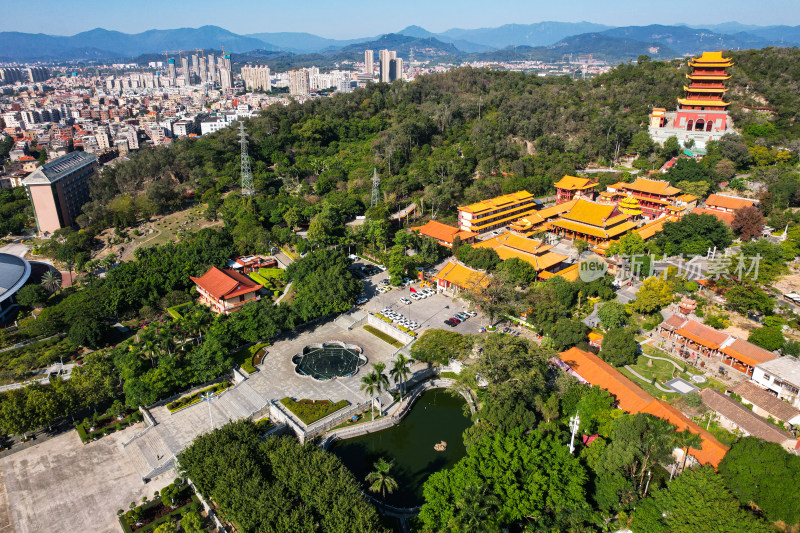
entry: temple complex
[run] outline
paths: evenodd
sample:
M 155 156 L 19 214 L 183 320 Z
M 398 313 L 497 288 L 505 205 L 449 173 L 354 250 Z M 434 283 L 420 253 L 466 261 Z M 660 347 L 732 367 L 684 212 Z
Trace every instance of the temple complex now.
M 630 216 L 622 212 L 617 205 L 603 204 L 582 199 L 578 199 L 572 208 L 550 223 L 551 230 L 559 236 L 570 239 L 582 239 L 591 244 L 603 244 L 620 237 L 630 230 L 636 228 L 637 224 L 630 220 Z
M 681 145 L 686 146 L 689 141 L 694 141 L 694 145 L 699 153 L 704 153 L 706 144 L 709 140 L 718 140 L 733 128 L 727 110 L 730 104 L 723 99 L 728 90 L 723 83 L 731 77 L 727 69 L 733 65 L 731 59 L 722 57 L 722 52 L 704 52 L 700 58 L 690 59 L 689 64 L 690 71 L 687 75 L 688 85 L 684 85 L 685 96 L 678 99 L 677 112 L 668 112 L 662 108 L 654 108 L 650 114 L 649 133 L 655 142 L 662 143 L 671 136 L 675 136 Z
M 458 207 L 458 221 L 459 229 L 480 234 L 504 227 L 510 223 L 534 213 L 541 207 L 541 203 L 535 199 L 531 193 L 524 190 L 482 201 L 466 206 Z
M 514 233 L 504 232 L 499 235 L 481 242 L 474 245 L 475 248 L 490 248 L 495 250 L 501 260 L 505 261 L 510 258 L 517 258 L 528 263 L 539 273 L 546 271 L 553 272 L 557 271 L 568 257 L 551 251 L 553 247 L 538 240 L 529 239 Z
M 608 186 L 606 191 L 599 192 L 598 199 L 599 203 L 616 204 L 624 203 L 623 208 L 632 214 L 638 210 L 644 218 L 652 220 L 664 215 L 681 216 L 691 211 L 697 204 L 698 197 L 682 193 L 681 189 L 671 186 L 668 182 L 643 178 L 638 178 L 632 183 L 621 182 Z

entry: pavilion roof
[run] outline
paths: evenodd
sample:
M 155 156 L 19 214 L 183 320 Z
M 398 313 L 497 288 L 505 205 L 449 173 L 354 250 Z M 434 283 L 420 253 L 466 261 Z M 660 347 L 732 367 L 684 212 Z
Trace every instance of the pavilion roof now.
M 638 178 L 632 183 L 618 183 L 611 187 L 619 186 L 624 189 L 639 192 L 669 196 L 673 196 L 682 193 L 680 189 L 673 187 L 666 181 L 654 180 L 643 178 Z
M 193 282 L 214 298 L 222 300 L 228 299 L 255 291 L 263 287 L 248 277 L 229 269 L 222 270 L 213 265 L 206 273 L 199 277 L 189 277 Z
M 584 190 L 596 187 L 598 183 L 587 178 L 566 175 L 553 185 L 558 189 L 576 190 Z

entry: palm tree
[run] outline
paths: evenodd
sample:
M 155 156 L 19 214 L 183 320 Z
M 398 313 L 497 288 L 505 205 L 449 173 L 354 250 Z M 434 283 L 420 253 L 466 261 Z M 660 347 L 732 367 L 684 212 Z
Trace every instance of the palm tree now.
M 373 464 L 374 470 L 365 477 L 365 480 L 370 483 L 369 490 L 376 493 L 380 492 L 385 504 L 385 498 L 387 491 L 390 495 L 398 486 L 396 480 L 389 475 L 393 462 L 387 462 L 385 459 L 381 458 Z
M 401 402 L 405 391 L 405 384 L 411 373 L 410 366 L 416 361 L 412 358 L 408 358 L 404 354 L 399 353 L 396 358 L 390 371 L 390 375 L 395 382 L 401 384 Z
M 52 294 L 58 291 L 61 287 L 61 277 L 55 274 L 52 270 L 48 270 L 48 271 L 44 273 L 41 280 L 41 284 L 46 290 Z
M 699 451 L 702 447 L 702 440 L 699 434 L 690 432 L 688 429 L 676 433 L 676 443 L 684 450 L 683 461 L 681 471 L 684 472 L 689 453 L 689 448 L 693 448 Z
M 374 371 L 369 373 L 361 378 L 361 384 L 360 388 L 366 392 L 370 396 L 371 402 L 371 418 L 374 422 L 374 401 L 375 393 L 379 388 L 377 376 Z
M 66 265 L 68 269 L 69 273 L 70 285 L 72 285 L 73 281 L 72 274 L 75 264 L 74 260 L 71 259 L 66 261 Z
M 386 364 L 382 362 L 378 362 L 373 365 L 373 370 L 376 375 L 377 391 L 377 397 L 384 391 L 388 391 L 390 387 L 389 378 L 383 373 L 386 368 Z
M 455 504 L 457 511 L 456 515 L 453 519 L 457 531 L 470 531 L 481 532 L 498 531 L 491 520 L 492 508 L 499 505 L 499 500 L 494 494 L 488 493 L 486 487 L 471 484 L 464 487 L 460 496 L 456 499 Z

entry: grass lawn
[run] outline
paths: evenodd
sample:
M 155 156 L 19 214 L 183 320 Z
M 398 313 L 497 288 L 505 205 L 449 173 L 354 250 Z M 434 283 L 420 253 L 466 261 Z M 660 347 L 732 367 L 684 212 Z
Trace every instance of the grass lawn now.
M 240 366 L 243 370 L 249 374 L 252 373 L 257 372 L 257 368 L 255 367 L 254 360 L 255 355 L 264 347 L 269 346 L 268 341 L 263 343 L 258 343 L 248 348 L 244 348 L 233 353 L 232 355 L 234 362 Z
M 670 393 L 662 391 L 657 388 L 649 382 L 645 382 L 635 376 L 627 369 L 623 367 L 616 368 L 624 375 L 652 396 L 656 398 L 661 399 L 670 403 L 681 396 L 679 393 Z M 639 373 L 640 368 L 636 365 L 629 365 Z
M 698 369 L 686 362 L 672 356 L 666 352 L 649 345 L 642 345 L 644 353 L 657 357 L 667 358 L 676 362 L 682 368 L 686 368 L 686 372 L 681 372 L 679 376 L 692 383 L 699 388 L 714 388 L 721 391 L 726 390 L 726 386 L 717 380 L 707 377 L 702 370 Z M 691 375 L 702 375 L 706 377 L 706 383 L 698 384 L 690 380 Z M 668 364 L 664 361 L 660 361 L 654 360 L 654 364 L 659 363 Z M 643 364 L 646 365 L 646 358 L 639 358 L 644 360 Z M 640 359 L 639 363 L 643 362 Z
M 356 422 L 349 419 L 347 420 L 331 429 L 338 429 L 346 427 L 350 427 L 356 425 L 366 422 L 371 422 L 373 419 L 369 407 L 362 412 L 355 415 L 357 418 Z M 381 418 L 380 411 L 376 408 L 374 412 L 374 420 Z
M 400 341 L 381 331 L 369 325 L 363 325 L 364 329 L 384 341 L 396 348 L 402 348 L 405 344 Z
M 279 401 L 307 425 L 323 418 L 349 405 L 348 400 L 341 400 L 335 403 L 328 400 L 314 400 L 304 399 L 296 401 L 287 396 Z
M 702 416 L 702 420 L 696 420 L 699 426 L 707 430 L 724 445 L 730 447 L 739 437 L 721 426 L 717 422 L 712 420 L 710 424 L 708 424 L 708 420 L 709 414 Z

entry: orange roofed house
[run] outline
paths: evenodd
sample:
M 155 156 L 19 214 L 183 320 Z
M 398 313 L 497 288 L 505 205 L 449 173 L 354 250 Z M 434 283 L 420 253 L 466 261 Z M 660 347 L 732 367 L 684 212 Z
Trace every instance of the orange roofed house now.
M 702 446 L 700 450 L 689 448 L 689 455 L 702 464 L 709 464 L 716 467 L 729 450 L 707 431 L 696 424 L 668 403 L 655 399 L 625 376 L 594 354 L 576 348 L 572 348 L 553 359 L 553 363 L 585 383 L 605 389 L 615 397 L 619 408 L 631 414 L 647 413 L 670 422 L 680 431 L 688 430 L 701 436 Z M 682 459 L 682 450 L 676 451 Z
M 488 276 L 483 272 L 473 269 L 454 261 L 449 261 L 435 276 L 438 291 L 448 291 L 455 294 L 464 289 L 468 290 L 477 284 L 484 285 L 488 284 L 489 280 Z
M 412 231 L 417 231 L 422 235 L 435 239 L 443 246 L 452 247 L 455 238 L 459 237 L 462 243 L 467 244 L 473 243 L 477 234 L 470 231 L 466 231 L 452 226 L 435 221 L 430 221 L 422 226 L 412 227 Z
M 231 269 L 223 270 L 212 266 L 206 273 L 199 277 L 190 277 L 196 285 L 202 301 L 211 308 L 214 312 L 227 315 L 238 310 L 246 303 L 252 301 L 258 301 L 260 297 L 257 291 L 263 287 L 251 279 Z
M 705 201 L 704 206 L 696 208 L 691 212 L 698 214 L 708 214 L 714 216 L 730 227 L 733 222 L 734 218 L 737 211 L 746 207 L 753 206 L 757 204 L 756 200 L 728 196 L 716 194 L 711 194 Z

